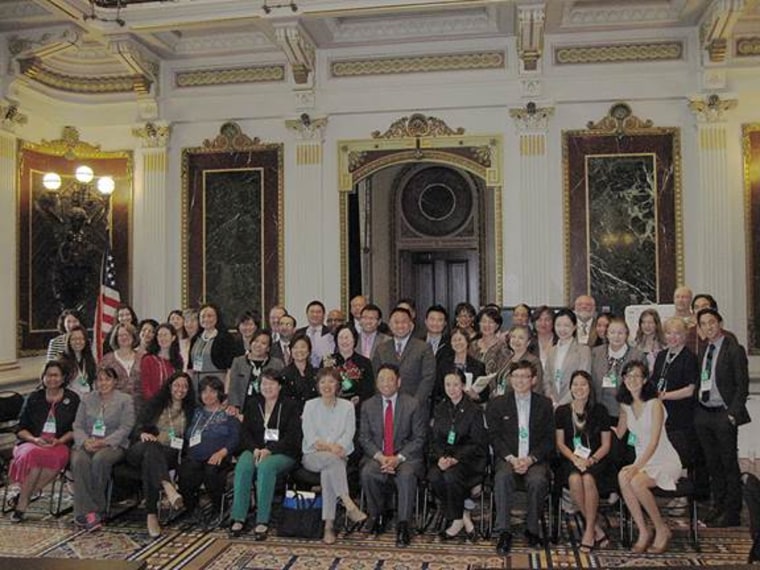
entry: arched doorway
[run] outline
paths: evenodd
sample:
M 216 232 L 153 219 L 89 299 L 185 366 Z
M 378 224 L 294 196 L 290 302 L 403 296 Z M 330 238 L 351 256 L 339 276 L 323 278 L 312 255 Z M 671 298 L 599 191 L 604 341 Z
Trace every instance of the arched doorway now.
M 400 296 L 414 297 L 422 310 L 436 301 L 451 309 L 456 302 L 466 299 L 476 305 L 491 301 L 500 303 L 502 299 L 501 194 L 501 138 L 497 136 L 465 136 L 462 129 L 454 131 L 437 118 L 414 115 L 395 122 L 384 134 L 373 133 L 373 139 L 339 142 L 342 291 L 343 305 L 355 294 L 363 293 L 383 307 L 390 307 Z

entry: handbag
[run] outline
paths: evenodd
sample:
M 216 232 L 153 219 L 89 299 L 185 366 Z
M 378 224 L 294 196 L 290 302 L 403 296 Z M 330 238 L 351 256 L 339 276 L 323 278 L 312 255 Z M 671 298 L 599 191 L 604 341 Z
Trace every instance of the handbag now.
M 278 536 L 312 539 L 322 538 L 324 526 L 321 516 L 322 504 L 322 497 L 310 492 L 303 492 L 288 490 L 281 504 L 281 515 L 277 531 Z

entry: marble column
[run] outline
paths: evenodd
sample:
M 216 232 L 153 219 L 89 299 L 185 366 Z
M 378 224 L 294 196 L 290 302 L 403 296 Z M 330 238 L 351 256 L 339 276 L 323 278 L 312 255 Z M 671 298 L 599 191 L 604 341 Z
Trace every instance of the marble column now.
M 5 317 L 0 320 L 0 371 L 10 370 L 20 367 L 17 358 L 17 324 L 18 320 L 17 307 L 18 300 L 17 289 L 17 214 L 18 210 L 16 180 L 17 176 L 17 139 L 14 133 L 16 126 L 26 122 L 26 117 L 13 105 L 4 106 L 0 104 L 0 179 L 0 267 L 5 268 L 0 273 L 0 312 Z
M 133 277 L 132 282 L 134 307 L 140 318 L 154 318 L 162 322 L 173 307 L 167 305 L 170 294 L 167 276 L 168 268 L 168 249 L 166 231 L 167 217 L 167 148 L 171 127 L 167 124 L 149 122 L 142 126 L 133 129 L 133 135 L 140 139 L 142 147 L 136 152 L 136 178 L 134 186 L 133 263 Z
M 322 226 L 324 217 L 323 182 L 323 156 L 324 134 L 327 124 L 327 118 L 314 119 L 305 114 L 298 119 L 285 121 L 286 127 L 295 134 L 295 166 L 287 171 L 285 199 L 286 235 L 297 241 L 297 247 L 286 238 L 285 249 L 285 263 L 286 305 L 300 320 L 306 305 L 312 299 L 322 299 L 326 303 L 331 302 L 326 297 L 330 289 L 325 273 L 323 259 L 325 248 L 325 232 Z
M 552 263 L 552 258 L 545 253 L 553 250 L 552 238 L 554 233 L 546 230 L 546 214 L 551 211 L 553 199 L 548 185 L 549 159 L 547 152 L 547 136 L 549 120 L 555 111 L 553 107 L 538 108 L 535 104 L 530 103 L 524 108 L 511 109 L 509 113 L 516 125 L 519 136 L 519 190 L 517 203 L 523 224 L 521 234 L 523 238 L 521 242 L 522 261 L 516 286 L 510 288 L 519 292 L 519 299 L 507 299 L 507 303 L 518 302 L 525 302 L 531 305 L 542 304 L 556 297 L 552 290 L 552 281 L 557 279 L 557 268 Z M 534 231 L 542 227 L 545 231 Z M 560 274 L 560 288 L 562 283 Z
M 696 99 L 689 102 L 689 108 L 696 117 L 699 172 L 699 187 L 700 213 L 697 222 L 702 281 L 695 288 L 711 293 L 718 302 L 728 328 L 736 328 L 739 323 L 735 320 L 740 304 L 736 297 L 734 272 L 737 259 L 733 240 L 734 228 L 732 213 L 736 207 L 742 209 L 741 194 L 732 196 L 728 162 L 726 112 L 736 107 L 737 101 L 733 99 L 722 100 L 715 94 L 704 100 Z

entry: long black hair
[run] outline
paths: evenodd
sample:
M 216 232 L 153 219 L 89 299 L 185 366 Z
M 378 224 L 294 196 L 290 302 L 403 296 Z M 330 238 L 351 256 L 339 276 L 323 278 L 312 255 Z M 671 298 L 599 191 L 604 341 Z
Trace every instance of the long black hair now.
M 143 410 L 141 420 L 141 425 L 154 425 L 164 410 L 172 404 L 172 400 L 171 389 L 174 382 L 181 378 L 185 379 L 188 385 L 188 392 L 182 403 L 182 407 L 186 420 L 186 425 L 190 424 L 196 405 L 196 398 L 192 381 L 188 373 L 180 371 L 177 371 L 169 377 L 160 389 L 146 404 Z
M 632 369 L 637 368 L 643 376 L 643 382 L 640 395 L 642 401 L 646 402 L 657 397 L 657 388 L 654 382 L 648 380 L 648 366 L 646 362 L 639 360 L 631 360 L 624 365 L 621 372 L 623 380 L 620 384 L 616 397 L 617 401 L 624 404 L 631 405 L 633 401 L 633 397 L 624 382 L 625 377 Z
M 159 330 L 164 329 L 168 330 L 174 338 L 169 348 L 169 361 L 176 372 L 183 368 L 183 362 L 179 345 L 179 338 L 174 327 L 169 322 L 158 325 L 156 328 L 154 337 L 151 341 L 146 350 L 148 354 L 154 355 L 158 356 L 160 349 L 157 338 Z
M 81 325 L 74 326 L 66 337 L 66 344 L 62 355 L 61 360 L 65 366 L 65 373 L 67 384 L 76 379 L 75 374 L 80 370 L 80 362 L 83 366 L 87 381 L 91 388 L 95 379 L 97 371 L 97 366 L 93 354 L 89 337 L 85 328 Z M 77 362 L 75 351 L 71 348 L 71 336 L 76 332 L 81 332 L 84 337 L 85 341 L 84 347 L 81 354 L 82 360 Z

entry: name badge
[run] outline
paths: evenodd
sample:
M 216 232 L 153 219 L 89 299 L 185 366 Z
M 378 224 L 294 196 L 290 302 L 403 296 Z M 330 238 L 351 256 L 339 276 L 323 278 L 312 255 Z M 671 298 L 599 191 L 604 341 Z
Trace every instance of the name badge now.
M 667 381 L 665 378 L 660 378 L 658 382 L 658 389 L 657 387 L 658 392 L 664 392 L 666 391 Z
M 266 427 L 264 435 L 264 442 L 279 442 L 279 429 L 267 428 Z
M 588 459 L 591 454 L 591 449 L 581 444 L 577 444 L 574 449 L 574 455 L 575 455 L 584 459 Z
M 527 440 L 529 436 L 529 433 L 527 428 L 523 426 L 519 428 L 519 438 L 522 440 Z
M 106 428 L 103 420 L 99 418 L 94 424 L 92 430 L 92 436 L 97 437 L 105 437 L 106 433 Z
M 195 432 L 191 437 L 189 441 L 189 447 L 193 447 L 201 443 L 201 433 L 199 432 Z
M 203 365 L 203 360 L 202 355 L 201 357 L 197 357 L 193 359 L 193 369 L 198 372 L 202 371 Z
M 170 442 L 170 448 L 178 450 L 182 450 L 184 442 L 183 438 L 177 437 L 171 437 Z
M 506 386 L 504 381 L 502 379 L 497 385 L 496 394 L 497 396 L 501 396 L 505 394 L 506 390 Z
M 456 439 L 456 434 L 454 430 L 453 429 L 448 432 L 447 439 L 447 444 L 452 445 L 455 443 Z
M 700 389 L 701 392 L 707 392 L 711 391 L 713 382 L 711 376 L 707 370 L 703 370 L 701 374 Z
M 250 382 L 249 383 L 247 393 L 248 396 L 252 396 L 254 393 L 255 389 L 255 385 L 253 381 L 252 381 Z
M 350 391 L 353 386 L 352 380 L 348 379 L 343 379 L 341 383 L 342 391 L 346 392 Z
M 635 433 L 629 431 L 629 434 L 627 440 L 627 444 L 630 446 L 635 446 L 637 443 L 638 439 Z
M 49 416 L 45 422 L 41 433 L 53 434 L 53 435 L 57 432 L 56 426 L 56 422 L 55 417 Z
M 618 388 L 618 380 L 616 374 L 608 374 L 603 377 L 602 388 Z
M 465 387 L 466 391 L 472 388 L 473 380 L 473 374 L 470 372 L 466 372 L 464 373 L 466 382 Z

